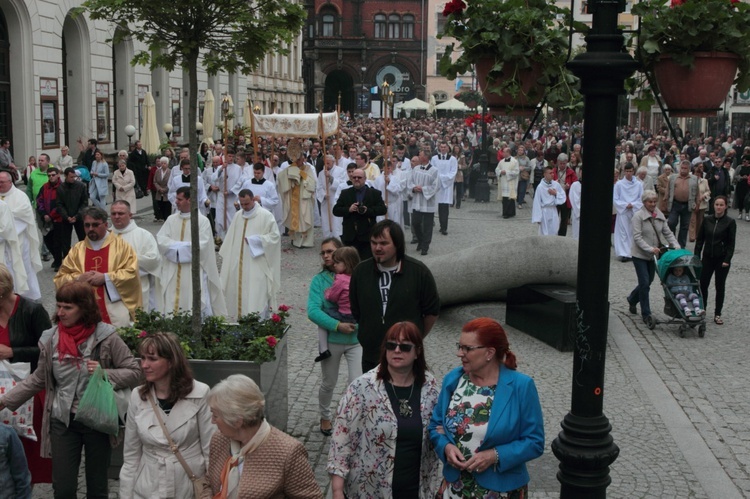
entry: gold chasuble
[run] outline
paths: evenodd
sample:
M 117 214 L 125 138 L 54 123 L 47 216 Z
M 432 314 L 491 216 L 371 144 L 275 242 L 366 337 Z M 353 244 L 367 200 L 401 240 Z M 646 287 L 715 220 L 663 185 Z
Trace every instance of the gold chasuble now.
M 106 289 L 106 284 L 94 287 L 103 321 L 114 325 L 118 327 L 130 325 L 123 323 L 122 314 L 117 311 L 118 305 L 126 307 L 130 321 L 135 320 L 135 311 L 142 306 L 142 296 L 136 251 L 124 240 L 109 232 L 105 238 L 103 244 L 99 250 L 94 249 L 87 238 L 83 241 L 78 243 L 71 249 L 54 278 L 54 283 L 57 288 L 89 271 L 94 271 L 106 274 L 119 295 L 121 303 L 117 300 L 113 302 Z

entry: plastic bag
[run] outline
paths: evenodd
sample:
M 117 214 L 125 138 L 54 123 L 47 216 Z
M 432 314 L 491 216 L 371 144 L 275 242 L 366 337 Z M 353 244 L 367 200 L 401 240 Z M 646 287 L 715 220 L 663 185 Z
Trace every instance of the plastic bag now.
M 14 411 L 7 409 L 0 411 L 0 422 L 1 422 L 14 428 L 19 436 L 35 441 L 37 441 L 37 437 L 32 426 L 33 420 L 33 405 L 34 398 L 32 397 L 16 410 Z M 13 389 L 18 383 L 29 376 L 30 372 L 30 363 L 25 362 L 13 363 L 4 360 L 0 362 L 0 396 L 1 396 Z
M 97 431 L 111 435 L 117 436 L 119 431 L 118 412 L 113 388 L 108 379 L 106 372 L 99 366 L 91 376 L 87 387 L 79 402 L 75 420 Z

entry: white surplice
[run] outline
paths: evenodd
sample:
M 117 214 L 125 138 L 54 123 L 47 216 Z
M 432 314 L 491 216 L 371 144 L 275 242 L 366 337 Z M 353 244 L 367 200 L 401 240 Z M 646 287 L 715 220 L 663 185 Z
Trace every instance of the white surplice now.
M 28 287 L 27 291 L 19 293 L 26 298 L 33 300 L 41 300 L 41 293 L 37 273 L 42 270 L 42 263 L 39 251 L 40 243 L 35 211 L 26 193 L 11 185 L 10 190 L 5 194 L 0 194 L 0 199 L 6 202 L 12 214 L 20 247 L 21 254 L 25 270 Z
M 567 198 L 563 188 L 557 181 L 552 180 L 548 183 L 544 180 L 542 180 L 535 191 L 532 214 L 532 223 L 539 223 L 539 235 L 557 235 L 559 228 L 560 220 L 557 209 L 557 206 L 566 202 Z M 556 190 L 555 195 L 548 191 L 552 189 Z
M 629 181 L 625 178 L 618 181 L 614 187 L 613 200 L 613 204 L 617 214 L 615 223 L 614 240 L 615 255 L 619 257 L 631 258 L 631 246 L 633 241 L 632 228 L 632 222 L 633 214 L 642 207 L 643 183 L 634 177 Z M 630 204 L 631 208 L 626 207 Z

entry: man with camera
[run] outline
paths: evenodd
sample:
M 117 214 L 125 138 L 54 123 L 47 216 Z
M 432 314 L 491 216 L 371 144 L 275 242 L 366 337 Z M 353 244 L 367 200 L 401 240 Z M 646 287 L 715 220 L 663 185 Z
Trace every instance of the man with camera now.
M 351 174 L 352 187 L 342 191 L 333 209 L 333 215 L 343 218 L 342 235 L 341 239 L 344 244 L 356 248 L 362 260 L 372 257 L 369 234 L 372 227 L 376 222 L 376 217 L 385 215 L 387 211 L 380 191 L 367 185 L 364 170 L 356 169 Z

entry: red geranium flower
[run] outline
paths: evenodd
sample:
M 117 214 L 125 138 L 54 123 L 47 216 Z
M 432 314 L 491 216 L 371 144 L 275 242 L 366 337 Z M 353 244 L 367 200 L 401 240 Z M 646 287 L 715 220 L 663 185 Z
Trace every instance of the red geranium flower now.
M 271 319 L 272 321 L 277 323 L 282 321 L 281 317 L 278 314 L 272 314 Z
M 671 0 L 670 7 L 673 8 L 677 6 L 681 5 L 685 3 L 685 0 Z
M 142 338 L 146 337 L 148 333 L 145 331 L 141 331 L 141 332 L 138 336 L 138 338 Z
M 466 7 L 466 5 L 463 0 L 452 0 L 444 6 L 443 16 L 447 16 L 451 14 L 461 14 Z
M 288 311 L 290 308 L 290 307 L 284 304 L 280 304 L 282 305 L 279 305 L 278 310 L 284 312 Z
M 266 337 L 266 341 L 271 348 L 273 348 L 276 346 L 278 341 L 274 336 L 270 335 Z

